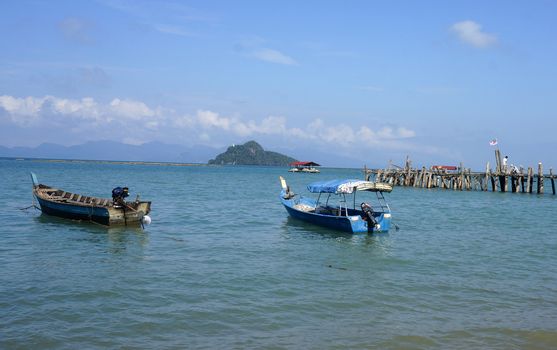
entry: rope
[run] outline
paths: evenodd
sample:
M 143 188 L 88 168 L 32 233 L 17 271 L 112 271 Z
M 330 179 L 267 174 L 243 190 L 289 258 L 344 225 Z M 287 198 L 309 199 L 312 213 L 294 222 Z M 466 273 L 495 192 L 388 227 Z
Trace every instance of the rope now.
M 31 208 L 36 208 L 34 209 L 40 210 L 40 207 L 39 207 L 34 204 L 33 204 L 29 206 L 24 208 L 17 208 L 20 210 L 27 210 Z
M 36 200 L 34 193 L 32 196 L 32 204 L 30 206 L 23 208 L 19 208 L 19 210 L 27 210 L 31 208 L 34 208 L 38 210 L 41 210 L 39 206 L 38 207 L 35 201 L 35 198 Z M 34 187 L 33 188 L 34 190 Z

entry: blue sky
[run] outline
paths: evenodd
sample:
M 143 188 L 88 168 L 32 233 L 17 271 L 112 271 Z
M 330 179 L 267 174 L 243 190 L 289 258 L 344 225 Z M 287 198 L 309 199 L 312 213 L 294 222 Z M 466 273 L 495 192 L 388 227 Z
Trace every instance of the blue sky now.
M 350 158 L 355 166 L 384 166 L 390 160 L 399 165 L 408 154 L 416 165 L 459 164 L 482 170 L 488 160 L 493 164 L 493 150 L 488 141 L 497 137 L 501 151 L 516 165 L 533 166 L 540 160 L 548 167 L 557 165 L 555 132 L 557 128 L 557 1 L 128 1 L 104 0 L 100 1 L 6 1 L 1 4 L 0 28 L 4 34 L 0 40 L 0 146 L 36 146 L 44 142 L 72 145 L 92 140 L 114 140 L 132 144 L 156 141 L 188 145 L 226 146 L 256 139 L 266 149 L 310 157 L 314 151 L 325 165 L 335 165 L 335 158 Z

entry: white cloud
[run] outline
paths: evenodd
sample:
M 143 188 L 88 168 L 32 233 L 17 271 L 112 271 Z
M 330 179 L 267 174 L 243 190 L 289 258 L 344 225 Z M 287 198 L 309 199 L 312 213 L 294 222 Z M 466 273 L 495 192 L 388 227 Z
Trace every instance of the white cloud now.
M 342 125 L 330 126 L 325 127 L 317 133 L 319 138 L 329 143 L 347 146 L 355 141 L 355 132 L 350 126 L 341 124 Z
M 415 132 L 407 128 L 386 126 L 379 129 L 373 130 L 366 126 L 356 127 L 347 124 L 329 125 L 319 118 L 315 119 L 304 128 L 294 127 L 288 127 L 286 118 L 274 116 L 267 117 L 258 122 L 251 120 L 246 122 L 235 118 L 222 117 L 217 113 L 210 111 L 198 111 L 195 119 L 204 130 L 205 135 L 220 130 L 241 137 L 263 135 L 283 137 L 289 139 L 293 138 L 306 140 L 310 140 L 348 147 L 364 142 L 368 145 L 378 145 L 385 141 L 408 139 L 415 137 Z M 195 128 L 194 121 L 186 126 Z
M 0 97 L 0 106 L 4 109 L 9 113 L 13 115 L 32 116 L 30 117 L 37 116 L 44 102 L 48 97 L 39 98 L 37 99 L 32 97 L 22 98 L 17 98 L 10 96 L 4 95 Z
M 97 102 L 91 97 L 87 97 L 80 99 L 64 99 L 51 96 L 39 97 L 33 97 L 19 98 L 5 95 L 0 97 L 0 108 L 4 109 L 12 122 L 21 126 L 36 126 L 42 123 L 59 123 L 64 124 L 69 118 L 96 123 L 106 123 L 117 122 L 124 123 L 128 121 L 149 121 L 151 129 L 154 126 L 153 119 L 160 117 L 160 109 L 154 110 L 149 107 L 143 102 L 126 99 L 122 100 L 117 98 L 112 100 L 108 105 L 104 105 Z
M 139 120 L 144 119 L 147 117 L 152 117 L 156 115 L 156 112 L 150 108 L 144 103 L 139 101 L 129 100 L 121 100 L 117 98 L 113 99 L 109 106 L 110 106 L 109 110 L 110 114 L 119 117 L 121 117 L 132 120 Z
M 226 130 L 230 129 L 231 120 L 225 117 L 221 117 L 216 113 L 211 111 L 199 110 L 197 113 L 197 119 L 201 125 L 201 126 L 205 128 L 209 128 L 214 127 Z
M 490 47 L 497 43 L 497 38 L 495 35 L 483 32 L 481 25 L 473 21 L 467 20 L 453 24 L 450 29 L 458 36 L 460 40 L 475 47 L 482 48 Z
M 416 133 L 412 130 L 403 127 L 399 127 L 397 130 L 398 138 L 412 138 L 416 136 Z
M 93 98 L 87 97 L 78 100 L 62 99 L 49 96 L 46 100 L 45 107 L 50 103 L 51 108 L 51 112 L 55 114 L 66 115 L 88 120 L 102 121 L 103 115 L 101 108 Z
M 270 116 L 263 119 L 260 125 L 255 129 L 258 133 L 267 134 L 284 134 L 287 130 L 286 121 L 287 120 L 283 117 Z
M 159 107 L 154 108 L 141 101 L 115 98 L 110 103 L 100 103 L 89 97 L 78 99 L 64 99 L 51 96 L 19 98 L 5 95 L 0 97 L 0 119 L 4 119 L 20 127 L 63 128 L 68 134 L 83 135 L 91 139 L 119 139 L 131 144 L 137 143 L 143 140 L 154 140 L 164 138 L 168 142 L 180 142 L 186 139 L 190 142 L 208 142 L 227 143 L 223 140 L 235 140 L 248 137 L 259 138 L 272 137 L 302 144 L 306 142 L 344 148 L 400 147 L 400 141 L 415 137 L 415 132 L 407 128 L 388 125 L 373 129 L 365 125 L 343 124 L 330 124 L 321 119 L 317 118 L 304 126 L 290 126 L 286 117 L 272 115 L 259 120 L 243 120 L 237 116 L 228 117 L 209 110 L 199 110 L 192 116 L 179 114 L 172 110 Z
M 252 55 L 256 58 L 263 61 L 280 64 L 287 65 L 297 65 L 297 62 L 292 58 L 276 50 L 271 49 L 267 48 L 263 48 L 254 51 Z
M 182 128 L 186 129 L 190 128 L 195 125 L 195 120 L 192 118 L 186 115 L 182 115 L 177 117 L 173 119 L 173 125 L 178 128 Z

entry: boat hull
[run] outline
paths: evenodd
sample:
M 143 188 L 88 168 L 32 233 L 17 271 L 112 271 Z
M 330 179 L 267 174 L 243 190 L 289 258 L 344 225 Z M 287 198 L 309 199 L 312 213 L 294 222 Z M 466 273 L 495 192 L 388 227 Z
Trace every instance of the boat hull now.
M 353 222 L 346 217 L 331 216 L 315 214 L 305 212 L 297 210 L 285 204 L 285 207 L 290 216 L 297 219 L 317 225 L 341 231 L 355 233 L 361 233 L 368 232 L 367 224 L 362 220 L 359 222 Z
M 104 225 L 110 225 L 110 217 L 108 208 L 91 207 L 87 207 L 69 204 L 60 203 L 44 200 L 38 197 L 37 197 L 42 213 L 53 216 L 76 220 L 82 220 L 95 222 Z
M 388 232 L 390 228 L 390 213 L 374 213 L 374 217 L 378 225 L 375 227 L 368 227 L 368 222 L 361 217 L 356 211 L 349 211 L 348 216 L 330 215 L 326 215 L 313 212 L 295 209 L 295 205 L 301 204 L 312 205 L 312 202 L 304 198 L 293 200 L 285 199 L 281 193 L 281 201 L 289 215 L 294 218 L 313 224 L 341 231 L 352 233 Z
M 90 221 L 104 225 L 126 225 L 135 223 L 139 224 L 145 215 L 150 212 L 150 202 L 141 202 L 137 205 L 137 209 L 120 207 L 116 208 L 112 206 L 108 207 L 78 205 L 45 200 L 37 196 L 41 211 L 45 214 L 69 219 L 78 220 Z

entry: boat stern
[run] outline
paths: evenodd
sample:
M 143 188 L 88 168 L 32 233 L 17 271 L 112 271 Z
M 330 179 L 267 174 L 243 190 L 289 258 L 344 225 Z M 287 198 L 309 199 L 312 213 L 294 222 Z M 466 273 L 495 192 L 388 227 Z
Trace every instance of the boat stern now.
M 372 233 L 387 232 L 390 230 L 391 222 L 391 213 L 380 213 L 375 216 L 376 223 L 374 227 L 370 228 L 367 220 L 363 219 L 360 215 L 350 216 L 346 217 L 349 219 L 351 228 L 353 233 Z
M 374 227 L 374 232 L 387 232 L 390 230 L 391 222 L 391 214 L 390 212 L 388 213 L 381 213 L 377 219 L 377 223 L 375 229 Z

